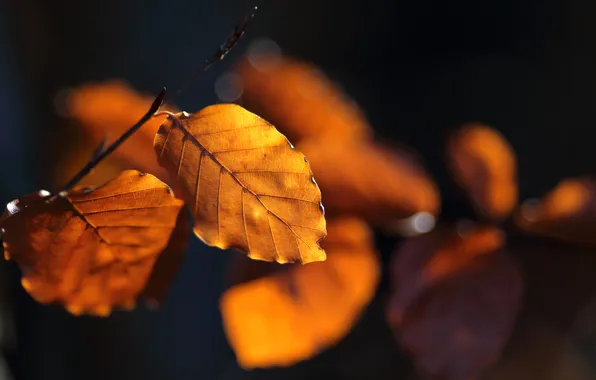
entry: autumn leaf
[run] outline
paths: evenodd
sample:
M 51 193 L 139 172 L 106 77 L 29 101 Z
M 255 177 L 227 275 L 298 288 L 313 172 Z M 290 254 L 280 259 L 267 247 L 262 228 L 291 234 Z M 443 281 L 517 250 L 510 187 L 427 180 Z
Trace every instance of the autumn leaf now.
M 69 91 L 66 101 L 67 112 L 90 136 L 96 145 L 105 139 L 108 135 L 116 139 L 138 121 L 139 117 L 145 114 L 154 99 L 150 96 L 141 95 L 122 81 L 116 80 L 111 80 L 103 83 L 92 83 L 80 86 Z M 151 173 L 163 180 L 167 180 L 167 174 L 159 165 L 151 148 L 155 134 L 165 119 L 165 116 L 155 116 L 113 153 L 114 157 L 131 166 L 145 172 Z M 164 104 L 161 109 L 175 111 L 173 107 Z
M 531 234 L 553 238 L 587 247 L 596 247 L 596 236 L 594 232 L 596 228 L 596 181 L 586 178 L 564 179 L 549 193 L 540 200 L 531 200 L 524 203 L 517 214 L 515 219 L 519 227 Z
M 350 99 L 315 66 L 275 55 L 259 54 L 259 56 L 244 60 L 237 66 L 237 72 L 241 78 L 244 87 L 243 104 L 246 108 L 271 122 L 292 141 L 297 143 L 306 138 L 318 137 L 338 141 L 352 140 L 357 141 L 365 141 L 371 139 L 372 131 L 364 115 L 357 105 Z
M 419 212 L 438 213 L 440 202 L 438 189 L 419 164 L 397 151 L 392 151 L 378 144 L 328 144 L 322 141 L 308 141 L 298 146 L 308 159 L 324 197 L 326 212 L 330 215 L 352 215 L 364 218 L 368 221 L 380 225 L 408 217 Z
M 207 244 L 221 248 L 235 248 L 244 252 L 253 259 L 283 263 L 294 262 L 306 263 L 325 260 L 325 253 L 318 243 L 327 235 L 320 193 L 307 161 L 301 153 L 295 150 L 288 140 L 269 123 L 239 106 L 231 104 L 222 104 L 208 107 L 195 114 L 181 113 L 168 117 L 157 133 L 154 144 L 159 163 L 164 166 L 181 189 L 182 196 L 190 206 L 194 217 L 194 233 Z
M 13 259 L 23 271 L 22 285 L 33 298 L 44 304 L 56 302 L 63 304 L 72 314 L 108 315 L 113 307 L 132 308 L 138 295 L 143 291 L 158 256 L 168 243 L 176 224 L 183 202 L 173 197 L 169 187 L 153 176 L 130 170 L 124 172 L 112 181 L 96 189 L 76 188 L 64 196 L 52 196 L 44 191 L 34 193 L 9 203 L 1 219 L 0 226 L 5 230 L 4 237 L 5 254 L 7 259 Z
M 220 303 L 225 332 L 240 365 L 246 368 L 260 367 L 287 366 L 306 359 L 335 344 L 348 333 L 363 309 L 373 297 L 379 278 L 380 269 L 370 230 L 364 222 L 357 219 L 344 218 L 330 221 L 328 225 L 329 235 L 322 244 L 329 256 L 325 262 L 315 263 L 304 266 L 282 266 L 268 263 L 271 268 L 277 268 L 278 272 L 253 280 L 244 280 L 223 293 Z M 264 265 L 256 263 L 262 271 Z
M 464 126 L 451 137 L 447 146 L 447 159 L 457 183 L 467 192 L 473 203 L 482 216 L 495 220 L 501 220 L 509 215 L 517 203 L 518 199 L 517 172 L 517 165 L 515 153 L 505 138 L 497 131 L 487 126 L 476 124 L 470 124 Z
M 502 250 L 504 236 L 502 232 L 491 227 L 480 227 L 459 235 L 454 229 L 446 228 L 436 230 L 427 235 L 410 239 L 397 250 L 392 266 L 392 276 L 394 292 L 388 306 L 388 319 L 401 345 L 413 358 L 419 372 L 433 379 L 460 380 L 474 380 L 496 360 L 511 334 L 520 307 L 523 286 L 520 272 L 515 262 Z

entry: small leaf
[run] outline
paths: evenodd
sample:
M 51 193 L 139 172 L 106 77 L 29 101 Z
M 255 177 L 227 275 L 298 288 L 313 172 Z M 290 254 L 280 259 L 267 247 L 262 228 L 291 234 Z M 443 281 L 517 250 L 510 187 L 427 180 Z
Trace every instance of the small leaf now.
M 326 212 L 330 215 L 354 215 L 379 225 L 409 217 L 418 212 L 438 213 L 440 203 L 438 189 L 419 164 L 397 151 L 392 151 L 379 145 L 359 144 L 328 144 L 323 141 L 308 141 L 298 146 L 308 159 L 324 197 Z
M 130 308 L 145 287 L 157 257 L 166 246 L 175 227 L 183 202 L 175 198 L 168 187 L 154 176 L 133 171 L 126 171 L 112 181 L 97 189 L 76 188 L 65 196 L 50 196 L 48 192 L 40 191 L 9 203 L 0 223 L 5 232 L 4 236 L 5 254 L 16 262 L 23 272 L 22 283 L 27 292 L 40 303 L 60 302 L 73 314 L 108 315 L 114 306 Z
M 165 167 L 180 189 L 183 197 L 190 206 L 195 220 L 194 233 L 207 244 L 221 248 L 235 248 L 244 252 L 254 259 L 283 263 L 294 262 L 306 263 L 325 260 L 325 253 L 318 244 L 327 235 L 320 191 L 313 178 L 309 164 L 301 153 L 293 149 L 288 140 L 269 123 L 239 106 L 231 104 L 222 104 L 208 107 L 193 115 L 182 113 L 168 117 L 157 133 L 154 144 L 160 165 Z
M 517 166 L 515 153 L 505 138 L 498 131 L 483 125 L 471 124 L 463 127 L 450 139 L 447 148 L 447 158 L 456 181 L 468 194 L 477 209 L 484 217 L 494 220 L 500 220 L 508 217 L 518 201 Z
M 585 178 L 563 180 L 549 193 L 540 200 L 531 200 L 524 202 L 515 218 L 518 226 L 528 233 L 535 235 L 549 237 L 570 243 L 578 244 L 585 247 L 596 247 L 596 196 L 596 180 Z
M 287 366 L 309 358 L 336 343 L 348 333 L 364 308 L 373 297 L 380 275 L 379 263 L 373 244 L 371 231 L 365 223 L 357 219 L 344 218 L 328 222 L 329 235 L 323 243 L 329 258 L 324 262 L 310 264 L 306 266 L 284 266 L 268 264 L 278 271 L 260 278 L 247 281 L 244 275 L 237 272 L 243 282 L 226 291 L 219 302 L 226 334 L 240 365 L 246 368 L 260 367 Z M 258 262 L 250 265 L 261 266 Z
M 67 112 L 92 138 L 94 147 L 108 136 L 116 138 L 124 133 L 144 115 L 154 99 L 152 97 L 139 94 L 125 83 L 117 80 L 112 80 L 107 82 L 86 84 L 70 91 L 66 99 Z M 167 175 L 157 162 L 151 148 L 155 134 L 165 119 L 165 116 L 155 116 L 113 153 L 113 156 L 121 161 L 145 172 L 151 173 L 163 180 L 167 180 Z M 165 104 L 161 109 L 175 109 Z
M 392 276 L 394 292 L 388 306 L 388 320 L 403 348 L 412 356 L 419 371 L 433 379 L 460 380 L 477 379 L 497 358 L 512 332 L 515 320 L 520 307 L 523 286 L 520 272 L 516 264 L 507 254 L 500 250 L 504 242 L 502 232 L 492 228 L 479 228 L 461 236 L 449 229 L 440 229 L 424 236 L 410 239 L 397 250 L 392 266 Z
M 237 70 L 243 82 L 244 87 L 243 102 L 246 108 L 260 115 L 277 126 L 280 131 L 297 143 L 305 138 L 322 137 L 338 141 L 350 140 L 355 141 L 369 140 L 372 134 L 371 128 L 359 107 L 350 99 L 318 69 L 314 66 L 273 55 L 259 54 L 259 56 L 243 61 Z

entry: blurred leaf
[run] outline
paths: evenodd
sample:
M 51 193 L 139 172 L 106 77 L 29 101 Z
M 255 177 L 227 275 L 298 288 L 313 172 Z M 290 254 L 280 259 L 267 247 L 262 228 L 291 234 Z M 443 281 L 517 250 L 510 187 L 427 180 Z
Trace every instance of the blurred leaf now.
M 75 189 L 66 196 L 53 197 L 42 191 L 25 196 L 8 204 L 7 209 L 0 220 L 0 225 L 5 231 L 4 236 L 5 254 L 7 259 L 13 258 L 23 272 L 22 285 L 33 298 L 44 304 L 55 302 L 63 303 L 72 314 L 86 313 L 103 316 L 108 315 L 114 306 L 132 307 L 138 295 L 143 291 L 157 257 L 166 246 L 174 228 L 183 203 L 172 195 L 170 189 L 154 176 L 127 170 L 114 180 L 95 190 L 82 188 Z
M 519 227 L 530 234 L 545 236 L 588 247 L 596 247 L 596 180 L 585 178 L 563 180 L 549 193 L 540 200 L 528 201 L 524 203 L 517 214 L 515 219 Z
M 393 152 L 378 145 L 362 144 L 328 144 L 323 141 L 308 141 L 298 146 L 308 159 L 322 192 L 326 211 L 330 215 L 354 215 L 380 225 L 411 216 L 418 212 L 438 213 L 440 197 L 436 186 L 418 163 L 407 158 L 399 152 Z
M 359 107 L 336 86 L 315 66 L 274 55 L 260 54 L 244 61 L 238 66 L 237 71 L 242 79 L 244 87 L 243 104 L 250 110 L 260 115 L 273 124 L 292 141 L 297 143 L 306 138 L 313 137 L 323 137 L 328 141 L 342 141 L 349 140 L 362 141 L 370 139 L 372 132 L 366 119 Z
M 68 144 L 68 147 L 64 147 L 65 150 L 64 155 L 54 167 L 53 182 L 57 188 L 62 186 L 66 183 L 84 167 L 89 161 L 91 157 L 90 153 L 97 146 L 86 139 L 79 138 L 76 144 Z M 122 164 L 122 161 L 113 156 L 108 156 L 88 175 L 80 181 L 88 186 L 98 186 L 110 181 L 121 173 L 125 169 Z
M 397 250 L 392 266 L 392 278 L 395 289 L 388 307 L 388 319 L 401 345 L 413 358 L 418 369 L 422 374 L 434 379 L 465 380 L 475 379 L 496 360 L 511 334 L 520 307 L 523 286 L 520 272 L 515 262 L 501 250 L 504 240 L 502 232 L 492 228 L 480 228 L 468 232 L 461 236 L 451 229 L 438 229 L 427 235 L 409 240 Z
M 112 80 L 101 83 L 91 83 L 76 88 L 70 91 L 66 99 L 67 112 L 92 138 L 94 147 L 108 136 L 115 139 L 124 133 L 146 113 L 153 101 L 154 97 L 141 95 L 122 81 Z M 165 119 L 165 116 L 156 116 L 151 119 L 112 154 L 124 162 L 142 171 L 153 174 L 164 181 L 168 179 L 166 172 L 158 164 L 154 154 L 151 149 L 155 134 Z M 176 111 L 173 107 L 165 105 L 161 108 Z
M 364 308 L 373 297 L 379 278 L 379 263 L 374 248 L 371 232 L 365 223 L 357 219 L 344 218 L 328 222 L 329 234 L 322 244 L 328 253 L 328 261 L 301 266 L 283 266 L 268 264 L 280 270 L 276 273 L 234 286 L 223 294 L 220 304 L 226 334 L 240 365 L 246 368 L 259 367 L 287 366 L 306 359 L 335 344 L 348 333 Z
M 164 300 L 168 291 L 182 264 L 188 245 L 191 228 L 190 229 L 189 216 L 187 212 L 184 208 L 179 214 L 176 222 L 176 226 L 169 239 L 168 244 L 158 258 L 156 262 L 152 273 L 142 294 L 147 300 L 148 305 L 155 307 L 159 306 Z
M 515 153 L 505 138 L 497 131 L 487 126 L 476 124 L 471 124 L 463 127 L 452 136 L 447 146 L 447 158 L 457 183 L 466 191 L 479 212 L 485 217 L 495 220 L 504 219 L 509 215 L 518 202 L 517 167 Z
M 312 176 L 309 164 L 301 153 L 295 150 L 288 140 L 269 123 L 239 106 L 231 104 L 222 104 L 208 107 L 193 115 L 182 113 L 169 117 L 160 128 L 155 139 L 155 150 L 161 165 L 165 167 L 181 189 L 182 196 L 190 206 L 195 219 L 194 233 L 207 244 L 221 248 L 235 248 L 244 252 L 251 258 L 266 261 L 306 263 L 325 260 L 325 253 L 318 244 L 326 235 L 325 221 L 320 192 Z

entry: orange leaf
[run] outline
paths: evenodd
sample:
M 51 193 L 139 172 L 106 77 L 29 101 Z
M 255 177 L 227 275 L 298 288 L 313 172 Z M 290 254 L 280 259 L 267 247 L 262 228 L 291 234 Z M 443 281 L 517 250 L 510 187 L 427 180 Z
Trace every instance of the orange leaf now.
M 306 263 L 325 260 L 325 253 L 318 244 L 326 235 L 325 222 L 320 192 L 314 180 L 308 163 L 300 152 L 296 151 L 286 138 L 269 123 L 239 106 L 231 104 L 223 104 L 208 107 L 193 115 L 182 113 L 169 117 L 159 130 L 155 139 L 155 148 L 160 164 L 164 166 L 181 189 L 182 196 L 190 206 L 195 219 L 194 233 L 208 245 L 223 248 L 236 248 L 246 253 L 253 259 L 283 263 L 294 262 Z
M 511 333 L 520 306 L 523 287 L 521 275 L 516 263 L 500 249 L 504 243 L 502 232 L 489 227 L 473 230 L 462 237 L 452 230 L 436 230 L 425 236 L 410 239 L 398 249 L 392 268 L 394 291 L 388 307 L 388 320 L 401 344 L 410 354 L 420 372 L 433 378 L 455 380 L 474 380 L 490 365 L 495 362 Z
M 134 124 L 146 113 L 153 101 L 153 97 L 141 95 L 123 82 L 115 80 L 102 83 L 88 84 L 72 89 L 67 98 L 67 108 L 68 112 L 84 130 L 88 132 L 96 145 L 105 139 L 108 135 L 114 138 L 119 137 Z M 155 134 L 165 119 L 163 115 L 151 119 L 138 131 L 113 153 L 113 156 L 145 172 L 151 173 L 163 180 L 168 180 L 167 174 L 158 164 L 154 154 L 151 149 Z M 167 105 L 161 109 L 168 109 Z
M 257 60 L 245 60 L 238 68 L 238 72 L 242 79 L 244 87 L 243 102 L 246 108 L 260 115 L 278 127 L 280 131 L 293 141 L 298 142 L 307 137 L 325 137 L 337 141 L 352 140 L 362 141 L 370 139 L 372 132 L 364 115 L 355 103 L 351 100 L 321 72 L 314 66 L 273 55 L 260 55 Z
M 183 202 L 173 197 L 169 188 L 155 177 L 134 171 L 126 171 L 114 180 L 95 190 L 75 189 L 65 196 L 50 197 L 45 191 L 34 193 L 9 203 L 0 223 L 4 231 L 4 242 L 6 258 L 13 258 L 23 272 L 22 284 L 29 294 L 40 303 L 62 302 L 72 314 L 85 313 L 104 316 L 109 314 L 114 306 L 129 308 L 133 306 L 136 298 L 143 291 L 157 257 L 166 246 L 176 224 Z
M 330 144 L 314 141 L 302 143 L 299 148 L 307 157 L 323 194 L 326 210 L 331 215 L 355 215 L 378 224 L 382 224 L 411 216 L 418 212 L 437 213 L 439 208 L 439 195 L 437 187 L 427 175 L 421 166 L 397 152 L 393 152 L 379 146 L 364 144 Z
M 562 180 L 551 192 L 547 194 L 539 201 L 528 201 L 523 204 L 516 216 L 516 223 L 526 232 L 542 236 L 547 236 L 564 241 L 573 243 L 588 247 L 596 247 L 596 236 L 594 232 L 596 228 L 596 183 L 593 179 L 582 178 Z
M 369 228 L 361 220 L 345 218 L 329 222 L 329 237 L 322 243 L 328 253 L 327 261 L 306 266 L 284 266 L 280 272 L 234 286 L 223 294 L 220 304 L 226 334 L 241 366 L 247 368 L 258 367 L 287 366 L 311 357 L 336 343 L 347 334 L 373 296 L 379 279 L 379 265 Z
M 468 194 L 479 212 L 485 217 L 496 220 L 503 219 L 509 215 L 518 201 L 517 166 L 515 153 L 507 141 L 498 131 L 483 125 L 472 124 L 462 127 L 450 140 L 447 147 L 447 157 L 456 181 Z

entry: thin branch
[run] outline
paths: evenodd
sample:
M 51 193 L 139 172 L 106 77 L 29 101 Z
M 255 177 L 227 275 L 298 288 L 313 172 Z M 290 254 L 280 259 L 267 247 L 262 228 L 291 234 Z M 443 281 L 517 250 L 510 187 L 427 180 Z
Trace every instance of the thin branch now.
M 85 167 L 80 170 L 62 189 L 58 194 L 65 194 L 75 186 L 99 164 L 104 159 L 108 156 L 158 112 L 164 101 L 166 90 L 164 87 L 156 98 L 148 111 L 140 120 L 108 147 L 104 149 L 106 141 L 99 145 L 94 152 L 92 157 Z M 187 83 L 177 91 L 174 95 L 176 95 L 183 91 L 189 85 L 214 64 L 223 59 L 235 46 L 246 32 L 259 7 L 254 6 L 241 23 L 237 25 L 226 40 L 211 57 L 205 60 L 203 65 Z M 166 110 L 159 113 L 166 113 Z
M 254 6 L 244 18 L 234 29 L 223 44 L 218 49 L 213 55 L 205 60 L 202 67 L 200 67 L 189 81 L 173 94 L 173 96 L 177 96 L 202 74 L 210 68 L 214 64 L 224 59 L 227 54 L 235 47 L 247 30 L 259 7 Z
M 80 170 L 62 189 L 59 193 L 67 192 L 79 183 L 79 181 L 87 175 L 104 159 L 108 156 L 141 127 L 157 112 L 163 103 L 166 91 L 165 86 L 157 96 L 146 114 L 135 124 L 106 149 L 102 149 L 101 154 L 97 149 L 92 158 L 85 167 Z
M 96 148 L 92 155 L 91 160 L 93 160 L 95 159 L 105 151 L 107 144 L 109 140 L 109 133 Z

